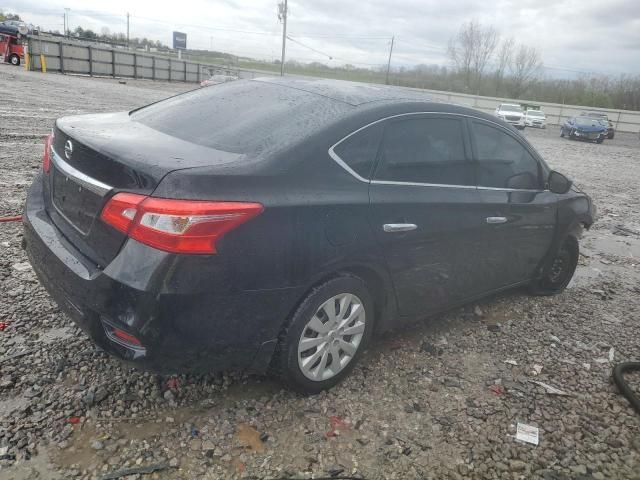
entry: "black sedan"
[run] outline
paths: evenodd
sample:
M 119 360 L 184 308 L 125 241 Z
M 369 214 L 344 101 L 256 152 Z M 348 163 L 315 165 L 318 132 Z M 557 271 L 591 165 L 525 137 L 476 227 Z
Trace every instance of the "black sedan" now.
M 579 232 L 592 224 L 594 216 L 590 199 L 561 174 L 551 170 L 529 143 L 507 123 L 472 109 L 435 102 L 412 90 L 321 80 L 260 79 L 232 82 L 183 94 L 131 112 L 59 118 L 47 140 L 42 170 L 29 190 L 24 216 L 26 251 L 42 283 L 65 311 L 104 349 L 135 364 L 160 371 L 206 371 L 237 368 L 277 372 L 292 388 L 314 393 L 338 383 L 352 368 L 374 334 L 502 290 L 525 285 L 535 294 L 553 294 L 564 290 L 577 266 Z
M 599 119 L 585 116 L 581 116 L 577 117 L 569 117 L 561 127 L 560 136 L 572 139 L 584 140 L 599 143 L 603 142 L 607 135 L 607 127 L 603 125 Z

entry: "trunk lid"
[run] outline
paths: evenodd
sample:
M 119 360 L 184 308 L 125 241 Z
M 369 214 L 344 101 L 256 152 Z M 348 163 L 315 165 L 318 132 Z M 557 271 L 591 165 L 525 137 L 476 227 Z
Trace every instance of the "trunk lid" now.
M 131 120 L 129 113 L 116 113 L 60 118 L 55 125 L 51 169 L 45 177 L 45 203 L 51 219 L 71 243 L 100 267 L 105 267 L 117 254 L 126 239 L 125 235 L 102 222 L 99 217 L 105 203 L 113 194 L 123 191 L 150 195 L 165 175 L 176 170 L 232 162 L 240 155 L 212 149 L 184 141 Z

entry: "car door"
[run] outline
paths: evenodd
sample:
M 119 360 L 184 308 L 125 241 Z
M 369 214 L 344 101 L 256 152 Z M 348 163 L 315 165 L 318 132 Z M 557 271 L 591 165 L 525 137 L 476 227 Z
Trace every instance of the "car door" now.
M 481 272 L 476 269 L 472 258 L 479 254 L 474 237 L 484 226 L 479 215 L 479 196 L 474 184 L 470 145 L 464 119 L 454 115 L 436 114 L 410 114 L 386 120 L 384 135 L 370 187 L 370 220 L 374 232 L 381 245 L 394 284 L 400 315 L 413 316 L 442 308 L 470 294 L 481 282 Z
M 486 267 L 485 284 L 488 290 L 492 290 L 532 279 L 540 262 L 550 247 L 555 230 L 557 211 L 557 196 L 545 189 L 547 169 L 538 159 L 519 135 L 491 122 L 475 119 L 469 121 L 476 169 L 475 178 L 482 204 L 484 223 L 481 237 L 486 255 L 482 260 Z

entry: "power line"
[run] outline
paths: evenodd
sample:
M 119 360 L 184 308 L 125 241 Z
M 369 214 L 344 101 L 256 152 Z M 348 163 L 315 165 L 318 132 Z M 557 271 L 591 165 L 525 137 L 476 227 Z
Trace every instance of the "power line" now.
M 287 35 L 287 38 L 291 41 L 297 44 L 314 52 L 327 57 L 331 60 L 333 59 L 333 56 L 321 51 L 307 45 Z

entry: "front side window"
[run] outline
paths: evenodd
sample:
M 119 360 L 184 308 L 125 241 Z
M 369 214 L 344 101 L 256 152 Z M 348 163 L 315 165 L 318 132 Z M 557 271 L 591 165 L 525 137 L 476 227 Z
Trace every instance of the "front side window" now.
M 414 118 L 391 121 L 386 126 L 379 162 L 375 174 L 375 180 L 454 185 L 473 185 L 473 170 L 466 160 L 462 120 L 454 118 L 435 118 Z
M 476 177 L 478 186 L 498 188 L 529 189 L 537 189 L 541 188 L 539 166 L 536 160 L 521 143 L 503 130 L 484 123 L 473 122 L 473 134 L 477 151 L 477 173 Z
M 334 153 L 353 170 L 362 177 L 369 180 L 371 173 L 382 137 L 383 126 L 379 123 L 370 126 L 349 136 L 334 147 Z

